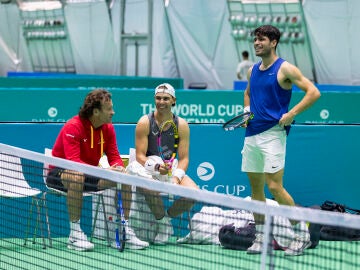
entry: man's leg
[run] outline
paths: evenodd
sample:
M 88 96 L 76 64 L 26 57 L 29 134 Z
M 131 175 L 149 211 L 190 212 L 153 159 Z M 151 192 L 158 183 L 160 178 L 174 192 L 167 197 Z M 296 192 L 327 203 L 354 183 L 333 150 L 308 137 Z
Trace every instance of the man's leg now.
M 121 187 L 121 196 L 123 209 L 124 213 L 125 223 L 126 237 L 126 241 L 125 248 L 134 249 L 144 249 L 150 245 L 146 242 L 138 239 L 134 231 L 129 225 L 128 221 L 130 213 L 131 206 L 132 200 L 132 188 L 130 185 L 126 185 L 122 184 Z M 105 180 L 100 180 L 98 184 L 99 189 L 105 189 L 113 187 L 116 187 L 117 184 L 113 182 Z M 118 206 L 118 192 L 115 193 L 114 202 L 115 208 L 119 207 Z M 114 240 L 113 246 L 116 247 L 115 238 Z
M 289 193 L 287 192 L 283 186 L 283 179 L 284 169 L 282 169 L 277 172 L 273 173 L 265 173 L 266 183 L 270 192 L 278 203 L 282 205 L 294 206 L 295 204 L 293 199 Z
M 159 193 L 160 192 L 157 192 L 141 188 L 137 188 L 137 189 L 145 198 L 145 200 L 152 213 L 154 214 L 156 220 L 157 219 L 158 220 L 164 217 L 165 213 L 165 210 L 163 201 Z
M 145 200 L 152 213 L 157 221 L 156 226 L 156 235 L 154 241 L 155 244 L 165 244 L 170 236 L 173 234 L 173 230 L 170 218 L 166 212 L 164 204 L 163 199 L 159 193 L 160 192 L 156 192 L 149 190 L 143 189 L 139 189 L 140 193 L 145 196 Z
M 167 211 L 167 214 L 172 218 L 177 216 L 183 213 L 188 211 L 192 208 L 195 203 L 195 201 L 191 199 L 184 198 L 180 198 L 176 200 L 175 201 Z M 191 178 L 186 175 L 185 175 L 180 184 L 182 186 L 190 187 L 195 189 L 199 189 L 199 188 L 196 184 Z
M 266 200 L 264 191 L 265 183 L 265 175 L 262 173 L 254 173 L 248 172 L 247 174 L 248 176 L 251 188 L 251 196 L 252 200 L 256 200 L 265 202 Z M 257 254 L 261 253 L 262 245 L 263 241 L 264 221 L 265 223 L 264 216 L 264 215 L 253 213 L 256 226 L 256 238 L 251 246 L 247 249 L 247 253 L 250 254 Z
M 303 254 L 304 249 L 305 249 L 311 245 L 310 236 L 307 228 L 305 223 L 297 220 L 290 220 L 294 230 L 295 234 L 295 238 L 291 242 L 288 247 L 285 251 L 285 255 L 299 255 Z M 295 203 L 293 199 L 283 186 L 283 177 L 284 171 L 283 169 L 275 173 L 266 173 L 266 182 L 268 186 L 269 190 L 279 204 L 291 206 L 295 206 Z
M 158 244 L 165 244 L 168 240 L 174 233 L 173 227 L 171 222 L 171 218 L 175 218 L 185 212 L 189 212 L 195 203 L 193 199 L 184 198 L 180 198 L 175 200 L 168 210 L 164 212 L 164 216 L 158 221 L 158 232 L 154 242 Z M 185 175 L 179 185 L 193 188 L 198 190 L 198 187 L 192 179 L 186 175 Z
M 248 172 L 247 174 L 249 179 L 251 190 L 251 196 L 252 200 L 256 200 L 265 202 L 266 200 L 264 191 L 265 183 L 265 175 L 262 173 L 254 173 Z M 256 224 L 264 224 L 264 215 L 259 215 L 261 214 L 254 213 L 254 217 Z
M 88 241 L 86 236 L 81 229 L 80 220 L 83 202 L 83 189 L 85 177 L 82 173 L 65 170 L 61 175 L 61 179 L 64 186 L 67 190 L 67 203 L 70 222 L 70 235 L 68 241 L 68 248 L 73 249 L 79 251 L 92 250 L 95 245 Z
M 76 221 L 80 220 L 83 201 L 83 188 L 85 176 L 81 173 L 65 170 L 61 175 L 62 182 L 64 186 L 67 190 L 67 200 L 68 212 L 70 221 Z

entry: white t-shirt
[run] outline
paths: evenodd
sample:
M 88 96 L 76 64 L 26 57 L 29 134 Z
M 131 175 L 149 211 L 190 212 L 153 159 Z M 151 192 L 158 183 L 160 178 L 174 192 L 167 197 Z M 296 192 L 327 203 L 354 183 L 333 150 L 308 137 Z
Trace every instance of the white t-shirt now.
M 254 64 L 252 61 L 248 60 L 243 60 L 238 64 L 236 72 L 237 72 L 237 75 L 240 80 L 247 80 L 247 72 L 250 67 Z

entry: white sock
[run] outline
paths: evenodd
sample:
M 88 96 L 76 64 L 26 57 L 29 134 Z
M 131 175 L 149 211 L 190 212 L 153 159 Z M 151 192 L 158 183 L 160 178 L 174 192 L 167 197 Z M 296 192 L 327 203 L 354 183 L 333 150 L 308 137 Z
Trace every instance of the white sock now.
M 73 232 L 77 231 L 81 231 L 80 223 L 80 219 L 77 221 L 70 221 L 70 230 L 71 232 L 75 231 Z

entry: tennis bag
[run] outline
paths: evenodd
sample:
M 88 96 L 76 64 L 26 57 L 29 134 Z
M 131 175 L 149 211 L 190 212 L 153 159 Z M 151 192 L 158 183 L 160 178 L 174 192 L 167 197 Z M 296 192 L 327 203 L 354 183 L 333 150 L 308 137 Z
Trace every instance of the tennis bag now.
M 360 240 L 360 229 L 355 229 L 337 226 L 316 224 L 310 224 L 309 228 L 312 239 L 311 238 L 312 243 L 320 242 L 318 240 L 333 241 L 353 241 Z M 326 200 L 320 207 L 311 207 L 313 208 L 317 208 L 322 210 L 342 213 L 346 213 L 360 215 L 360 210 L 354 209 L 346 206 L 342 204 L 339 204 L 335 202 Z
M 252 244 L 256 237 L 255 236 L 256 229 L 254 223 L 248 223 L 247 225 L 243 227 L 237 228 L 232 224 L 225 225 L 220 228 L 219 235 L 219 240 L 221 244 L 224 248 L 238 250 L 247 250 Z

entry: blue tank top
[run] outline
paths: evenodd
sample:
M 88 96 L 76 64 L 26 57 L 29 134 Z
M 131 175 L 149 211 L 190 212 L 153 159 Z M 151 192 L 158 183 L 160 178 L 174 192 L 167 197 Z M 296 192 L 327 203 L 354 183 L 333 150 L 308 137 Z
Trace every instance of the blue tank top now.
M 259 69 L 261 62 L 256 63 L 253 67 L 250 79 L 250 109 L 254 114 L 254 118 L 249 122 L 244 136 L 252 136 L 265 131 L 277 125 L 282 115 L 288 112 L 289 105 L 292 93 L 292 89 L 288 90 L 282 88 L 278 83 L 277 76 L 280 66 L 286 60 L 279 58 L 267 69 L 263 71 Z M 291 126 L 286 127 L 288 133 L 290 127 Z
M 159 127 L 155 121 L 154 112 L 148 114 L 148 117 L 150 125 L 150 131 L 148 137 L 148 148 L 146 153 L 146 157 L 147 156 L 155 155 L 160 156 L 159 150 L 157 144 L 157 140 L 159 132 Z M 171 128 L 162 133 L 162 138 L 161 138 L 163 153 L 165 159 L 170 159 L 172 154 L 175 150 L 174 147 L 175 139 Z M 178 127 L 178 117 L 175 115 L 173 115 L 173 120 L 177 127 Z

